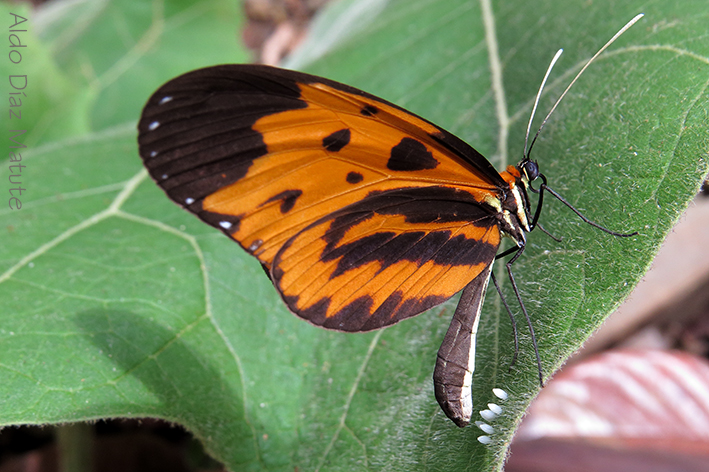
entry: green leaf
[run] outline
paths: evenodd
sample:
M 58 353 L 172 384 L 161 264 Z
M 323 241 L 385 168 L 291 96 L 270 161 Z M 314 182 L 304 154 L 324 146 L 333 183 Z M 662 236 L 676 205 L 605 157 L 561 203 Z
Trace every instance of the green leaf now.
M 135 124 L 141 105 L 162 81 L 193 67 L 245 59 L 234 38 L 238 22 L 231 2 L 144 2 L 124 0 L 96 7 L 90 2 L 59 2 L 72 13 L 44 10 L 54 21 L 44 23 L 34 47 L 52 52 L 43 59 L 63 78 L 71 96 L 84 94 L 70 127 L 57 115 L 22 153 L 22 210 L 0 210 L 5 235 L 0 250 L 0 410 L 0 425 L 70 422 L 110 417 L 158 417 L 184 424 L 231 470 L 499 470 L 516 425 L 539 388 L 531 342 L 520 317 L 520 357 L 509 371 L 514 349 L 509 319 L 494 291 L 489 294 L 481 320 L 473 391 L 476 413 L 492 400 L 504 406 L 487 447 L 475 440 L 482 434 L 475 426 L 460 430 L 443 415 L 434 399 L 431 378 L 435 358 L 455 301 L 381 332 L 362 334 L 333 333 L 312 326 L 288 313 L 257 262 L 224 236 L 173 205 L 146 176 L 137 154 Z M 647 16 L 598 59 L 572 89 L 543 131 L 533 151 L 550 185 L 590 218 L 616 231 L 640 231 L 637 237 L 617 239 L 582 223 L 571 211 L 547 195 L 541 222 L 561 243 L 535 231 L 514 270 L 535 329 L 546 376 L 550 376 L 633 287 L 707 173 L 709 54 L 704 1 L 649 5 L 641 2 L 473 2 L 465 0 L 354 1 L 317 24 L 327 41 L 301 57 L 306 70 L 354 85 L 400 104 L 459 135 L 501 168 L 519 160 L 531 103 L 548 62 L 559 46 L 567 48 L 551 78 L 539 109 L 546 110 L 585 61 L 642 7 Z M 33 132 L 52 111 L 29 107 L 21 123 Z M 0 193 L 9 196 L 10 163 L 0 168 Z M 511 396 L 504 404 L 492 396 L 492 387 L 504 388 Z M 491 79 L 491 57 L 501 66 L 501 83 Z M 514 300 L 500 267 L 495 270 L 509 300 Z M 327 24 L 345 24 L 342 34 L 327 34 Z M 72 139 L 57 139 L 68 128 Z

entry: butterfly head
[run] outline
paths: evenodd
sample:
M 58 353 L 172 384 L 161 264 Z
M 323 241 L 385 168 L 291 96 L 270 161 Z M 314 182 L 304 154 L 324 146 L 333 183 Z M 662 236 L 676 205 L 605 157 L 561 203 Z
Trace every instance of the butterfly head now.
M 545 185 L 547 180 L 540 171 L 538 163 L 530 159 L 527 154 L 515 169 L 520 177 L 515 181 L 520 188 L 522 197 L 519 203 L 520 220 L 526 223 L 525 231 L 530 232 L 536 225 L 536 221 L 539 216 L 539 210 L 536 215 L 532 219 L 531 210 L 529 197 L 527 191 L 528 190 L 534 193 L 540 192 L 530 185 L 540 177 Z
M 536 161 L 533 161 L 528 158 L 524 158 L 520 163 L 518 167 L 521 171 L 522 176 L 524 181 L 527 186 L 532 182 L 538 178 L 540 174 L 539 167 Z

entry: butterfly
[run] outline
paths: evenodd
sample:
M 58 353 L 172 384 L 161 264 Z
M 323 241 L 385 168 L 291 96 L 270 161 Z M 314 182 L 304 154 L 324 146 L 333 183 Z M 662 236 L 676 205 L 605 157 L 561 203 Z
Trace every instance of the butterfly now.
M 469 424 L 473 408 L 471 388 L 475 357 L 475 334 L 494 259 L 514 253 L 506 265 L 521 308 L 527 316 L 510 268 L 526 247 L 526 234 L 537 226 L 544 191 L 568 203 L 546 185 L 546 179 L 527 151 L 521 162 L 499 173 L 480 153 L 452 134 L 397 105 L 347 85 L 313 75 L 261 65 L 219 65 L 189 72 L 164 84 L 148 99 L 138 125 L 140 154 L 150 175 L 172 200 L 227 235 L 258 260 L 291 312 L 315 325 L 338 331 L 361 332 L 383 328 L 439 305 L 462 290 L 462 297 L 438 354 L 434 375 L 435 395 L 445 414 L 461 427 Z M 503 235 L 512 239 L 515 247 L 498 255 Z M 528 190 L 539 194 L 536 211 L 532 213 Z M 530 185 L 539 178 L 543 182 L 538 190 Z M 535 343 L 541 382 L 541 365 Z

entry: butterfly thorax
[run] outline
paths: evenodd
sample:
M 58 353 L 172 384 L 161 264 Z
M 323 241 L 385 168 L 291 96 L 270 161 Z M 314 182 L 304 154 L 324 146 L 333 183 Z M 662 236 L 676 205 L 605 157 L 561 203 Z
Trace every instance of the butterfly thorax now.
M 513 239 L 518 246 L 523 246 L 526 240 L 525 233 L 530 231 L 529 204 L 526 189 L 528 185 L 528 181 L 525 174 L 519 166 L 508 166 L 506 170 L 500 174 L 508 186 L 500 196 L 500 205 L 497 215 L 500 229 L 504 235 Z

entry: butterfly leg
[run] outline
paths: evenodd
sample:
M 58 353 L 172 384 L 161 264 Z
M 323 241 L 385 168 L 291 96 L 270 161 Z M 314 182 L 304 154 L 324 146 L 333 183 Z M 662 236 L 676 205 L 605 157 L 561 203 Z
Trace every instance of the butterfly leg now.
M 515 351 L 511 362 L 509 368 L 511 370 L 515 363 L 518 355 L 519 349 L 518 335 L 516 323 L 514 316 L 504 296 L 493 272 L 491 272 L 491 278 L 495 287 L 510 318 L 511 323 L 513 331 Z
M 480 314 L 491 272 L 491 264 L 466 286 L 463 291 L 449 328 L 438 352 L 433 378 L 436 399 L 447 416 L 459 427 L 463 427 L 470 423 L 473 411 L 472 386 L 472 377 L 475 366 L 475 343 Z
M 527 322 L 531 337 L 537 362 L 540 385 L 544 387 L 543 373 L 540 356 L 537 345 L 534 329 L 520 294 L 512 271 L 512 264 L 520 257 L 526 246 L 520 246 L 515 254 L 506 264 L 508 275 L 512 285 L 513 290 L 517 298 L 518 302 Z

